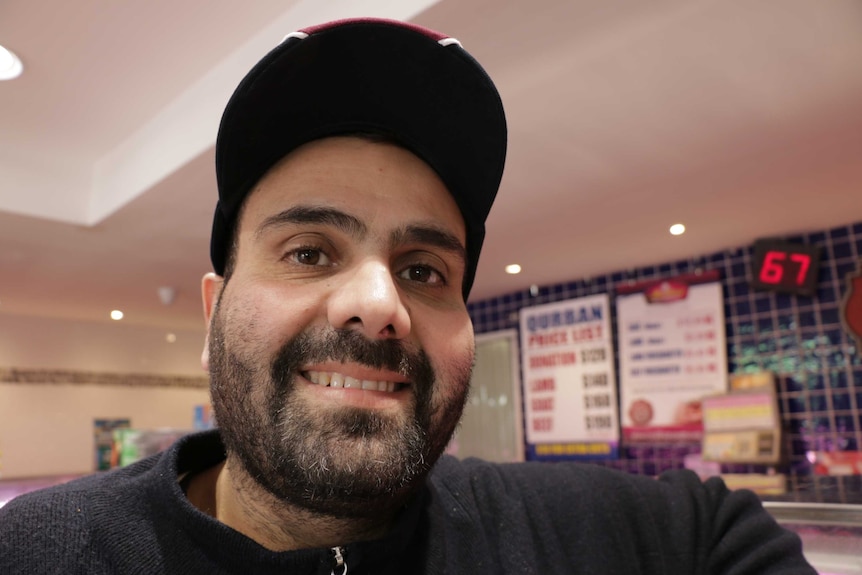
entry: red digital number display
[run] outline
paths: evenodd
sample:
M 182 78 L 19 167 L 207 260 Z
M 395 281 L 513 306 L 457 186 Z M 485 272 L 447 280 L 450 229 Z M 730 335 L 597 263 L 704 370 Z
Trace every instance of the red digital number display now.
M 817 278 L 819 267 L 820 248 L 816 246 L 771 240 L 762 240 L 755 243 L 753 257 L 753 284 L 756 288 L 787 292 L 802 295 L 812 295 L 816 290 Z

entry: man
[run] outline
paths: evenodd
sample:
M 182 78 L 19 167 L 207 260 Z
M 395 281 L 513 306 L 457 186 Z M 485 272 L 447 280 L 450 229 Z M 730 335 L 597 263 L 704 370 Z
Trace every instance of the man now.
M 473 357 L 473 334 L 465 302 L 475 274 L 487 216 L 501 179 L 505 153 L 505 121 L 499 96 L 483 70 L 454 40 L 412 25 L 363 19 L 331 23 L 290 35 L 247 75 L 226 107 L 216 148 L 219 193 L 211 244 L 215 272 L 202 280 L 208 332 L 202 363 L 210 372 L 213 403 L 220 430 L 184 438 L 165 453 L 126 468 L 15 499 L 0 513 L 0 573 L 472 573 L 811 574 L 795 535 L 778 527 L 749 492 L 729 493 L 718 479 L 703 484 L 690 472 L 673 472 L 656 481 L 587 465 L 551 464 L 498 465 L 440 457 L 463 411 Z

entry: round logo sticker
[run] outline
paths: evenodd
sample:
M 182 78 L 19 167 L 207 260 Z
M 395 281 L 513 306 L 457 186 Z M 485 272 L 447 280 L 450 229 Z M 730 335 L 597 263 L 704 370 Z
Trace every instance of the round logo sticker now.
M 633 402 L 630 406 L 628 413 L 629 417 L 635 426 L 644 426 L 650 423 L 654 414 L 652 404 L 645 400 L 640 399 Z

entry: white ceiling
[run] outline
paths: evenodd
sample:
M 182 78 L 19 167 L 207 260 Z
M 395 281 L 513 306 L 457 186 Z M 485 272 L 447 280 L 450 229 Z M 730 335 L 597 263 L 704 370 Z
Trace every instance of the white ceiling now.
M 0 83 L 0 314 L 107 322 L 110 309 L 124 309 L 127 323 L 171 329 L 202 329 L 198 282 L 209 268 L 208 247 L 215 188 L 211 152 L 222 107 L 245 71 L 286 33 L 309 24 L 345 16 L 372 15 L 409 19 L 459 38 L 496 81 L 506 106 L 510 129 L 509 158 L 472 295 L 477 300 L 539 284 L 558 282 L 745 245 L 759 237 L 830 227 L 862 220 L 862 3 L 857 0 L 752 0 L 744 2 L 673 0 L 531 0 L 360 0 L 350 1 L 104 0 L 5 0 L 0 6 L 0 42 L 23 58 L 25 73 L 16 80 Z M 178 297 L 169 307 L 159 303 L 158 287 L 174 286 Z M 684 222 L 689 231 L 679 239 L 666 233 L 670 223 Z M 506 276 L 502 266 L 516 261 L 524 267 L 521 276 Z

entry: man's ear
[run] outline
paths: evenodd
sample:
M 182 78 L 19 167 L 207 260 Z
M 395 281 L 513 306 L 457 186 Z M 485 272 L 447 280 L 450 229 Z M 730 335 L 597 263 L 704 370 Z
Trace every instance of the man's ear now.
M 201 365 L 205 371 L 209 372 L 209 351 L 211 324 L 214 311 L 222 292 L 224 284 L 224 279 L 220 276 L 211 272 L 204 275 L 202 279 L 202 299 L 204 315 L 207 330 L 201 360 Z

